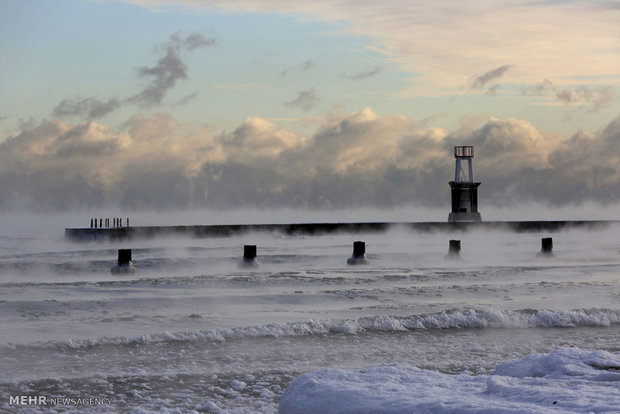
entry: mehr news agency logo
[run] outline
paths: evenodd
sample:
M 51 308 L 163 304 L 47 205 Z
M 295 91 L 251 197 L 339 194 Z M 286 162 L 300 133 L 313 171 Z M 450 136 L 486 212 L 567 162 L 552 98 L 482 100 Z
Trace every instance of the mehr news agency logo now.
M 92 398 L 88 397 L 84 398 L 72 397 L 51 397 L 39 395 L 19 395 L 15 396 L 9 396 L 9 406 L 56 406 L 60 405 L 73 406 L 88 406 L 107 405 L 111 405 L 112 402 L 110 398 Z

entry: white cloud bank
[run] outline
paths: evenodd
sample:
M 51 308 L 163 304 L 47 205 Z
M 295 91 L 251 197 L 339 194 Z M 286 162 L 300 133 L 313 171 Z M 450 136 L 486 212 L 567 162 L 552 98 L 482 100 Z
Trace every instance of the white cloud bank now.
M 483 182 L 479 190 L 481 209 L 486 205 L 502 206 L 512 203 L 540 202 L 555 205 L 571 205 L 586 202 L 614 203 L 620 201 L 620 115 L 598 132 L 578 132 L 569 137 L 541 132 L 527 121 L 520 119 L 488 119 L 463 125 L 455 131 L 427 127 L 404 116 L 380 116 L 368 108 L 359 112 L 327 116 L 312 136 L 302 137 L 262 118 L 250 117 L 232 131 L 216 134 L 209 129 L 189 130 L 166 114 L 132 117 L 119 131 L 92 121 L 71 125 L 58 120 L 21 124 L 21 130 L 0 142 L 0 210 L 24 209 L 47 211 L 108 206 L 121 208 L 171 209 L 193 207 L 227 208 L 236 207 L 348 208 L 361 206 L 390 207 L 409 204 L 446 208 L 449 204 L 449 181 L 453 174 L 454 162 L 452 151 L 453 145 L 475 145 L 476 179 Z

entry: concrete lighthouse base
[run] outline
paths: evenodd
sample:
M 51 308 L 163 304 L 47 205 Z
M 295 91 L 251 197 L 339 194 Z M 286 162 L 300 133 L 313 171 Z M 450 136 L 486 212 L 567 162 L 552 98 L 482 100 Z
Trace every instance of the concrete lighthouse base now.
M 482 222 L 481 216 L 479 212 L 449 212 L 448 222 L 452 223 L 457 222 Z

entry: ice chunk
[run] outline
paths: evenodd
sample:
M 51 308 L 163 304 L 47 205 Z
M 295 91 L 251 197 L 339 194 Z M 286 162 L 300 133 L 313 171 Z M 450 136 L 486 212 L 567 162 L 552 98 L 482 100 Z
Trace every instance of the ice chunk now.
M 316 413 L 352 413 L 400 414 L 409 413 L 555 413 L 616 412 L 620 406 L 620 375 L 618 371 L 620 354 L 600 351 L 584 351 L 574 348 L 562 348 L 547 355 L 533 354 L 520 360 L 500 364 L 492 374 L 476 376 L 466 374 L 452 375 L 406 366 L 389 366 L 355 370 L 326 369 L 301 375 L 290 384 L 280 401 L 279 414 Z

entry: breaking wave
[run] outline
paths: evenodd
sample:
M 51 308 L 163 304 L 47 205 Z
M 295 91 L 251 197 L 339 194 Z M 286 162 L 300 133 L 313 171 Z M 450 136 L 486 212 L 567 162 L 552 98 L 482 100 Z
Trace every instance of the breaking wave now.
M 266 337 L 287 337 L 317 335 L 340 334 L 354 335 L 366 332 L 400 332 L 421 329 L 540 328 L 607 327 L 620 324 L 620 310 L 612 309 L 581 309 L 562 311 L 524 309 L 515 311 L 495 309 L 480 310 L 471 309 L 445 311 L 433 314 L 404 316 L 380 316 L 362 317 L 355 319 L 345 319 L 311 320 L 279 324 L 233 328 L 225 328 L 206 330 L 192 330 L 160 333 L 136 336 L 106 337 L 94 339 L 72 339 L 40 343 L 34 346 L 45 348 L 66 347 L 75 349 L 109 345 L 129 345 L 181 341 L 209 341 L 222 342 L 236 339 Z M 8 345 L 13 348 L 22 346 Z

